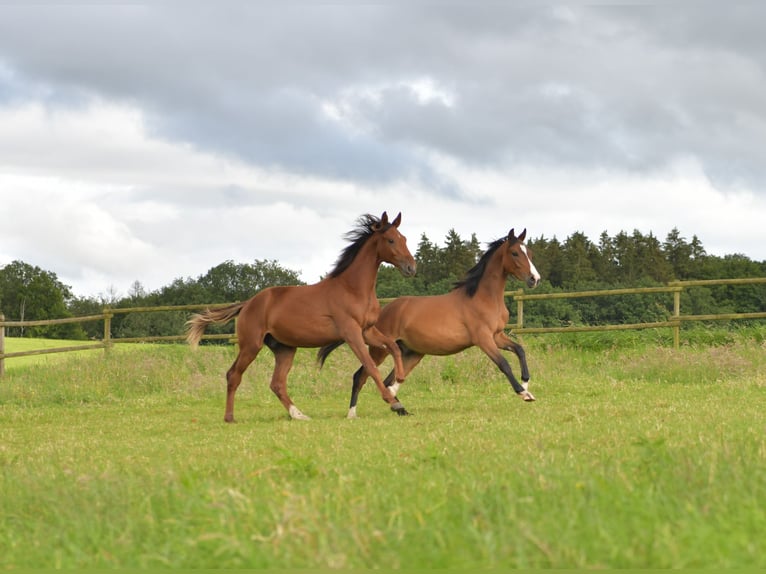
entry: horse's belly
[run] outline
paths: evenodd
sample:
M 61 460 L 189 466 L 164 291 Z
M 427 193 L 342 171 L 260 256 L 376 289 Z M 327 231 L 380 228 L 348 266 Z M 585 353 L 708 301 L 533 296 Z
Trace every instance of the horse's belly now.
M 335 323 L 330 318 L 317 318 L 312 321 L 290 326 L 284 325 L 273 325 L 269 332 L 276 340 L 285 345 L 293 347 L 320 347 L 336 341 L 340 339 Z
M 470 335 L 462 324 L 444 321 L 440 324 L 431 324 L 430 328 L 414 327 L 409 328 L 400 338 L 408 348 L 425 355 L 449 355 L 457 353 L 472 346 Z

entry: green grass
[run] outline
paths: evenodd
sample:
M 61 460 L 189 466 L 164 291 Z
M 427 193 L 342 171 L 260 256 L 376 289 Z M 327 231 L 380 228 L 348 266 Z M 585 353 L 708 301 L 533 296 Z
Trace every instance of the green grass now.
M 67 347 L 92 344 L 94 342 L 88 341 L 80 341 L 34 338 L 7 337 L 4 339 L 5 347 L 5 353 L 25 352 L 29 351 Z M 42 363 L 58 362 L 62 360 L 70 360 L 72 357 L 72 352 L 66 352 L 62 353 L 53 353 L 41 355 L 34 355 L 19 357 L 15 357 L 5 360 L 5 371 L 14 370 L 31 365 L 38 365 Z M 92 350 L 74 351 L 75 355 L 80 356 L 91 353 L 99 353 L 98 349 Z
M 319 373 L 310 350 L 299 351 L 289 388 L 294 401 L 313 421 L 291 421 L 268 388 L 272 359 L 265 351 L 247 373 L 236 400 L 237 425 L 223 424 L 224 374 L 233 358 L 232 348 L 202 347 L 197 353 L 177 345 L 116 347 L 107 357 L 97 351 L 64 361 L 43 362 L 9 370 L 0 387 L 0 568 L 244 568 L 430 568 L 434 567 L 597 568 L 766 567 L 766 348 L 761 340 L 740 336 L 721 345 L 687 345 L 678 351 L 644 342 L 578 349 L 556 337 L 525 338 L 536 402 L 528 405 L 515 396 L 494 366 L 475 349 L 454 357 L 426 358 L 398 393 L 413 417 L 398 417 L 388 411 L 371 382 L 362 392 L 356 421 L 345 420 L 351 374 L 357 365 L 345 347 L 335 352 Z

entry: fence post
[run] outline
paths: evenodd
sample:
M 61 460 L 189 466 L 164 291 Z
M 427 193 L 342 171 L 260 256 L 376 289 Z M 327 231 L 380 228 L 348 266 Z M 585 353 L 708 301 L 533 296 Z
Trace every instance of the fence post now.
M 5 318 L 4 314 L 0 314 L 0 373 L 0 377 L 3 377 L 5 372 L 5 360 L 2 356 L 5 352 L 5 326 L 1 323 L 4 322 Z
M 680 345 L 680 300 L 682 287 L 679 282 L 674 282 L 670 284 L 677 286 L 673 293 L 674 299 L 673 317 L 675 324 L 672 328 L 673 329 L 674 349 L 679 349 Z
M 111 313 L 109 308 L 103 308 L 104 316 L 104 334 L 103 339 L 105 354 L 109 354 L 108 353 L 112 345 L 111 338 L 111 320 L 114 315 Z

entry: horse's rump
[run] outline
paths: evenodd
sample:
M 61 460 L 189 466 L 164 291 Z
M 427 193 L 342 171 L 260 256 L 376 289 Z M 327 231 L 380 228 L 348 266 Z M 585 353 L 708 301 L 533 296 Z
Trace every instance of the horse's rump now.
M 310 285 L 271 287 L 263 290 L 249 301 L 240 314 L 238 325 L 238 336 L 241 345 L 247 345 L 250 340 L 258 344 L 267 333 L 282 344 L 292 347 L 320 347 L 341 338 L 336 324 L 333 297 L 326 294 L 328 288 L 319 283 Z

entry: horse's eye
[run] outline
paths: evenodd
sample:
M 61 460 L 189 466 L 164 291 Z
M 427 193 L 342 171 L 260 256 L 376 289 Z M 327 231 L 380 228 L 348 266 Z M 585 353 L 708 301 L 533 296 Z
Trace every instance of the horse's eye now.
M 394 240 L 392 239 L 388 239 L 388 243 L 390 244 L 394 244 Z
M 515 257 L 519 257 L 519 254 L 516 252 L 511 252 L 512 256 Z

